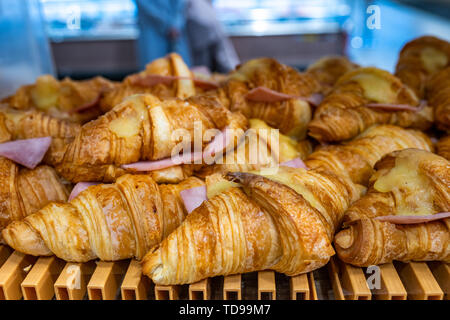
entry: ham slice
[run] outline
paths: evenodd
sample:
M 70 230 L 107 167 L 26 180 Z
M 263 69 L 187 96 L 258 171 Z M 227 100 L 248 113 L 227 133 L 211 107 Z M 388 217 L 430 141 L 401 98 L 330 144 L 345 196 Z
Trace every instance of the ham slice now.
M 286 94 L 273 90 L 270 89 L 266 87 L 259 86 L 249 91 L 245 96 L 246 99 L 251 101 L 260 102 L 279 102 L 297 98 L 299 98 L 298 96 Z
M 192 80 L 196 86 L 205 89 L 215 89 L 219 87 L 219 86 L 216 82 L 212 81 L 195 78 L 179 76 L 166 76 L 154 74 L 149 74 L 151 75 L 139 76 L 131 77 L 131 83 L 137 85 L 146 87 L 150 87 L 154 86 L 158 84 L 170 85 L 177 80 Z
M 196 187 L 188 189 L 183 190 L 179 193 L 184 203 L 186 210 L 190 213 L 198 207 L 205 201 L 207 200 L 207 193 L 206 186 L 198 186 L 200 187 Z
M 322 94 L 318 93 L 315 93 L 306 98 L 305 99 L 309 104 L 315 107 L 318 107 L 323 100 L 324 96 Z
M 380 221 L 389 222 L 395 224 L 412 224 L 428 222 L 434 221 L 450 217 L 450 212 L 440 212 L 442 213 L 431 214 L 433 215 L 417 216 L 412 216 L 392 215 L 376 217 L 375 219 L 379 220 Z
M 90 109 L 97 107 L 101 99 L 102 93 L 99 93 L 95 99 L 69 111 L 69 113 L 81 113 Z
M 418 106 L 414 106 L 403 104 L 398 104 L 378 103 L 370 103 L 366 105 L 367 107 L 377 109 L 384 111 L 404 111 L 419 112 L 425 107 L 427 103 L 425 103 L 427 102 L 422 100 Z
M 72 191 L 69 196 L 68 201 L 70 201 L 73 199 L 80 193 L 89 187 L 95 185 L 100 184 L 100 182 L 80 182 L 76 184 L 72 190 Z
M 187 164 L 194 163 L 202 158 L 203 155 L 200 151 L 196 153 L 187 153 L 180 156 L 176 156 L 159 160 L 153 161 L 142 161 L 134 163 L 121 165 L 121 167 L 127 170 L 136 171 L 152 171 L 159 170 L 163 169 L 182 164 Z
M 26 139 L 22 140 L 18 140 L 2 143 L 0 145 L 0 155 L 24 166 L 30 169 L 34 169 L 42 160 L 45 154 L 50 146 L 52 139 L 51 137 L 42 137 L 40 138 Z
M 305 163 L 299 158 L 294 158 L 296 159 L 292 159 L 292 160 L 280 163 L 280 166 L 283 166 L 295 168 L 301 168 L 308 169 Z

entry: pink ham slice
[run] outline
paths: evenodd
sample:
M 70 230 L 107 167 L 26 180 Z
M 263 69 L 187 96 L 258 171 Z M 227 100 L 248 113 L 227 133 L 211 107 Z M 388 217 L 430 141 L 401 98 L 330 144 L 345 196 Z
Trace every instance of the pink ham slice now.
M 163 159 L 154 161 L 142 161 L 134 163 L 121 165 L 121 167 L 127 170 L 136 171 L 152 171 L 159 170 L 182 164 L 201 163 L 202 159 L 207 156 L 212 156 L 225 149 L 228 143 L 228 139 L 227 130 L 225 129 L 216 135 L 213 139 L 205 148 L 203 152 L 185 153 L 181 154 L 181 155 Z
M 22 140 L 18 140 L 7 142 L 0 144 L 0 155 L 24 166 L 30 169 L 34 169 L 42 160 L 45 154 L 50 146 L 52 139 L 51 137 L 42 137 L 40 138 L 26 139 Z
M 418 106 L 414 106 L 403 104 L 398 104 L 378 103 L 370 103 L 366 105 L 367 107 L 377 109 L 384 111 L 395 111 L 393 112 L 400 111 L 404 111 L 419 112 L 427 105 L 426 101 L 421 101 L 419 105 Z
M 389 222 L 395 224 L 412 224 L 428 222 L 434 221 L 450 217 L 450 212 L 440 212 L 442 213 L 431 214 L 433 215 L 417 216 L 412 216 L 392 215 L 376 217 L 375 219 L 379 220 L 380 221 Z
M 295 168 L 301 168 L 308 169 L 308 168 L 304 162 L 299 158 L 297 158 L 284 162 L 280 163 L 280 166 L 283 166 Z
M 196 86 L 205 89 L 215 89 L 220 86 L 215 82 L 201 79 L 186 77 L 178 76 L 166 76 L 154 74 L 149 75 L 132 77 L 131 79 L 131 83 L 134 84 L 147 87 L 151 87 L 160 84 L 170 85 L 172 83 L 177 80 L 192 80 Z
M 305 99 L 309 104 L 315 107 L 318 107 L 323 100 L 324 96 L 322 94 L 318 93 L 315 93 L 306 98 Z
M 95 99 L 69 111 L 69 113 L 81 113 L 93 108 L 97 107 L 101 99 L 102 93 L 99 93 Z
M 245 96 L 246 99 L 251 101 L 260 102 L 279 102 L 297 98 L 299 98 L 300 97 L 294 95 L 286 94 L 273 90 L 270 89 L 266 87 L 259 86 L 249 91 Z
M 69 196 L 68 201 L 70 201 L 73 199 L 80 193 L 86 189 L 91 186 L 100 184 L 100 182 L 80 182 L 76 184 L 72 190 L 72 191 Z
M 200 187 L 196 187 L 189 189 L 181 190 L 180 195 L 184 203 L 186 210 L 190 213 L 198 207 L 205 201 L 207 200 L 207 195 L 206 186 L 198 186 Z

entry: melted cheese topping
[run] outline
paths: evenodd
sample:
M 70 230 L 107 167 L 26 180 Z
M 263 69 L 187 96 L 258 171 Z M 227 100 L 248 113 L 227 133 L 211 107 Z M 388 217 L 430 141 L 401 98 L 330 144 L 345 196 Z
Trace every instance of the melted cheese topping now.
M 226 191 L 227 190 L 234 187 L 238 187 L 241 185 L 240 184 L 226 180 L 221 174 L 215 173 L 217 174 L 213 174 L 206 177 L 205 181 L 207 192 L 207 198 L 210 199 L 216 195 Z
M 447 65 L 448 61 L 447 55 L 443 52 L 436 49 L 432 47 L 426 47 L 421 51 L 420 56 L 425 68 L 428 72 L 433 73 L 441 69 Z
M 279 162 L 283 162 L 291 160 L 299 156 L 299 151 L 296 149 L 297 143 L 296 141 L 288 136 L 279 133 L 278 149 L 279 151 Z M 262 129 L 265 130 L 277 130 L 267 125 L 264 121 L 257 119 L 250 119 L 249 121 L 251 130 L 252 129 L 257 131 Z M 270 137 L 270 132 L 267 132 L 266 137 Z M 270 145 L 271 149 L 277 149 L 272 147 Z
M 378 178 L 374 185 L 375 190 L 382 192 L 392 192 L 395 200 L 396 208 L 395 215 L 427 215 L 435 213 L 433 209 L 433 199 L 432 188 L 429 180 L 426 175 L 419 171 L 418 164 L 423 158 L 415 154 L 409 157 L 407 156 L 396 158 L 395 166 L 386 174 Z
M 48 76 L 42 76 L 38 78 L 35 85 L 31 90 L 31 94 L 32 100 L 36 107 L 41 110 L 46 110 L 57 105 L 59 94 L 59 84 L 57 80 L 52 77 L 47 75 Z
M 352 79 L 360 84 L 364 91 L 364 96 L 371 101 L 382 103 L 396 103 L 397 93 L 393 89 L 390 82 L 378 75 L 370 73 L 362 73 L 354 76 Z
M 299 194 L 303 196 L 303 197 L 310 205 L 316 209 L 321 212 L 326 212 L 322 205 L 316 198 L 312 192 L 307 188 L 293 175 L 288 171 L 286 171 L 279 167 L 277 174 L 265 174 L 263 170 L 253 173 L 260 175 L 277 182 L 285 185 L 289 187 Z M 308 170 L 301 168 L 296 169 L 296 171 L 306 171 Z
M 116 134 L 119 138 L 128 138 L 138 134 L 139 132 L 140 126 L 139 122 L 136 118 L 132 117 L 130 118 L 118 118 L 113 120 L 109 125 L 110 130 Z

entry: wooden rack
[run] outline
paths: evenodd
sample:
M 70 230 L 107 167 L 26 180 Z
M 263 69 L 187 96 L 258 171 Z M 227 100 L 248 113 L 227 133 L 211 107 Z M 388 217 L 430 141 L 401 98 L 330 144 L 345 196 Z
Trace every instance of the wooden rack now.
M 358 268 L 343 263 L 334 257 L 327 266 L 317 271 L 293 277 L 289 277 L 270 271 L 205 279 L 194 284 L 179 286 L 165 286 L 153 285 L 149 279 L 142 275 L 140 263 L 134 260 L 111 262 L 67 263 L 55 257 L 32 257 L 12 250 L 5 246 L 0 246 L 0 300 L 15 300 L 19 299 L 34 300 L 79 300 L 83 299 L 98 300 L 121 299 L 125 300 L 168 299 L 188 299 L 193 300 L 224 299 L 230 300 L 251 299 L 282 299 L 305 300 L 330 299 L 342 300 L 346 299 L 361 300 L 377 299 L 396 300 L 414 299 L 425 300 L 449 299 L 450 287 L 450 265 L 443 263 L 404 263 L 386 264 L 379 267 L 380 286 L 370 290 L 367 279 L 371 274 L 364 268 Z M 332 288 L 327 292 L 322 289 L 323 286 Z

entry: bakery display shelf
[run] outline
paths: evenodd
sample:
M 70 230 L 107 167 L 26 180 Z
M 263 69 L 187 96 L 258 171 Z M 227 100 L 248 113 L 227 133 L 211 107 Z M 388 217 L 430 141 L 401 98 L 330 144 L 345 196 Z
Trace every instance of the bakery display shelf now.
M 264 271 L 206 279 L 189 285 L 173 286 L 154 285 L 147 277 L 142 275 L 140 263 L 135 260 L 130 260 L 115 262 L 92 261 L 87 263 L 67 263 L 55 257 L 32 257 L 12 250 L 5 246 L 0 246 L 0 300 L 15 300 L 19 299 L 34 300 L 78 300 L 82 299 L 99 300 L 121 299 L 126 300 L 139 300 L 154 299 L 158 300 L 177 299 L 202 300 L 215 299 L 235 300 L 246 299 L 263 299 L 322 300 L 326 299 L 347 300 L 368 300 L 372 299 L 399 300 L 411 299 L 418 300 L 434 300 L 449 299 L 450 287 L 450 264 L 438 262 L 428 263 L 421 262 L 384 264 L 377 269 L 379 280 L 375 289 L 368 288 L 375 282 L 369 279 L 374 273 L 362 268 L 352 266 L 333 258 L 328 265 L 316 271 L 294 277 L 290 277 L 271 271 Z

